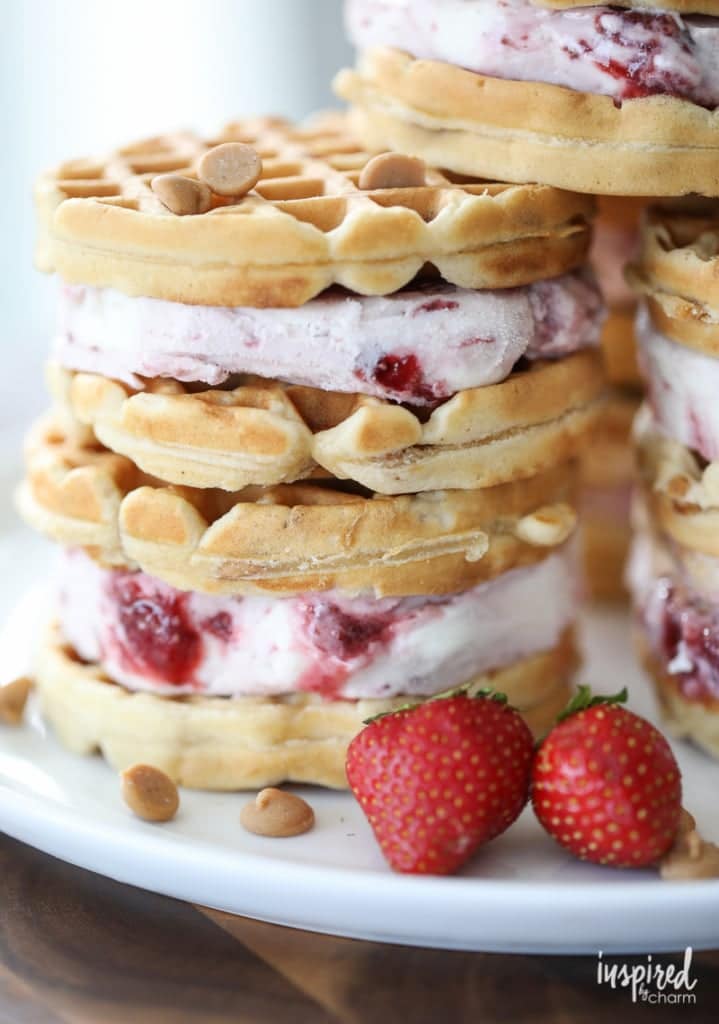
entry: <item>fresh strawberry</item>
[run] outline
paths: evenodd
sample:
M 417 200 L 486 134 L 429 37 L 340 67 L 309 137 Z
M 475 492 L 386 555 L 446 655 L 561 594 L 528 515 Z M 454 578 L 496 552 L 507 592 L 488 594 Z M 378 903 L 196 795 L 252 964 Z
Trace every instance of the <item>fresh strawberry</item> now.
M 470 698 L 465 691 L 455 691 L 372 720 L 350 743 L 346 766 L 349 783 L 371 825 L 387 860 L 395 870 L 411 873 L 448 874 L 457 870 L 482 844 L 500 834 L 515 820 L 527 802 L 534 741 L 528 726 L 502 695 L 488 695 L 486 691 Z
M 583 687 L 540 746 L 532 767 L 532 803 L 539 821 L 555 840 L 580 859 L 617 867 L 642 867 L 656 862 L 671 846 L 677 832 L 681 808 L 681 773 L 675 758 L 664 736 L 646 720 L 618 705 L 626 699 L 626 691 L 612 698 L 593 698 L 588 687 Z

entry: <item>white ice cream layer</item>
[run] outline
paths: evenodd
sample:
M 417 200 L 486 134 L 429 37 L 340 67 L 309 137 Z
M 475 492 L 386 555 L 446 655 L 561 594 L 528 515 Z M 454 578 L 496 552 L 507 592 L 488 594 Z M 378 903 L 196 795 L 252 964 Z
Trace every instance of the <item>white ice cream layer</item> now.
M 347 0 L 346 17 L 350 38 L 360 50 L 385 45 L 406 51 L 416 58 L 442 61 L 493 77 L 548 83 L 622 100 L 655 94 L 675 95 L 708 107 L 719 106 L 719 22 L 716 18 L 684 17 L 671 12 L 624 10 L 603 6 L 554 11 L 534 6 L 526 0 Z
M 228 598 L 181 592 L 145 574 L 103 569 L 80 550 L 67 551 L 63 564 L 59 602 L 59 618 L 64 635 L 83 659 L 100 663 L 111 678 L 129 688 L 168 694 L 193 693 L 219 696 L 272 695 L 311 690 L 329 698 L 380 698 L 398 695 L 429 695 L 463 682 L 487 670 L 507 666 L 530 655 L 553 648 L 576 614 L 577 592 L 574 550 L 570 544 L 533 566 L 517 569 L 465 592 L 440 598 L 422 597 L 399 599 L 347 598 L 336 592 L 313 593 L 287 599 L 258 597 Z
M 697 451 L 711 462 L 719 458 L 719 360 L 670 340 L 655 329 L 645 307 L 638 314 L 636 332 L 640 364 L 646 382 L 649 402 L 656 422 L 667 436 Z
M 103 374 L 139 386 L 138 377 L 166 377 L 218 386 L 234 373 L 249 373 L 327 390 L 364 393 L 417 405 L 428 404 L 462 390 L 503 381 L 520 358 L 556 358 L 598 342 L 604 310 L 595 281 L 582 271 L 523 287 L 499 291 L 464 290 L 441 284 L 405 290 L 386 297 L 363 297 L 335 289 L 296 309 L 215 308 L 127 296 L 115 290 L 65 285 L 61 288 L 55 356 L 67 368 Z

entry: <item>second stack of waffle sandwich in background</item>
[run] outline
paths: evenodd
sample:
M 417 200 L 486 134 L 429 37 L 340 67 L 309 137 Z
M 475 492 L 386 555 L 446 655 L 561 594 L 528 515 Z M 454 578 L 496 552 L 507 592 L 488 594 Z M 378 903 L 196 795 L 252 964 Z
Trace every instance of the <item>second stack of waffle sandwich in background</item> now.
M 597 347 L 605 311 L 587 263 L 594 200 L 544 185 L 506 185 L 457 176 L 399 154 L 372 156 L 334 115 L 300 128 L 274 119 L 233 123 L 211 141 L 184 133 L 144 140 L 100 160 L 72 160 L 39 181 L 39 265 L 60 277 L 58 330 L 49 373 L 55 408 L 30 434 L 20 505 L 28 521 L 64 547 L 56 622 L 42 643 L 36 676 L 43 711 L 64 742 L 79 753 L 100 749 L 117 768 L 143 760 L 189 786 L 231 789 L 295 780 L 343 787 L 346 744 L 370 714 L 470 681 L 503 689 L 540 733 L 567 701 L 576 662 L 573 628 L 578 606 L 574 551 L 577 493 L 574 460 L 589 444 L 603 407 L 604 382 Z
M 651 209 L 643 225 L 640 249 L 629 275 L 642 301 L 637 330 L 639 356 L 647 386 L 647 403 L 637 419 L 635 431 L 641 486 L 635 508 L 636 534 L 629 575 L 635 609 L 637 640 L 643 663 L 653 679 L 666 717 L 676 733 L 690 738 L 719 757 L 719 456 L 719 417 L 716 406 L 719 381 L 719 213 L 716 205 L 694 201 Z
M 608 310 L 608 316 L 602 332 L 602 347 L 610 389 L 605 410 L 581 461 L 581 536 L 586 584 L 591 597 L 602 600 L 626 600 L 625 567 L 631 541 L 630 512 L 635 475 L 631 436 L 632 424 L 642 399 L 642 382 L 637 363 L 634 330 L 637 302 L 624 277 L 624 266 L 637 250 L 640 218 L 646 203 L 642 198 L 621 198 L 600 196 L 591 257 Z
M 637 503 L 638 538 L 630 575 L 643 657 L 655 680 L 669 723 L 719 754 L 719 643 L 717 536 L 719 425 L 713 406 L 719 300 L 716 293 L 718 217 L 716 204 L 687 196 L 719 197 L 719 3 L 715 0 L 623 0 L 613 8 L 582 0 L 467 0 L 463 3 L 347 0 L 348 25 L 361 54 L 357 70 L 343 72 L 336 81 L 339 93 L 354 104 L 353 123 L 366 145 L 401 148 L 465 174 L 498 174 L 514 181 L 540 181 L 604 197 L 605 238 L 630 231 L 643 197 L 657 197 L 645 214 L 631 281 L 642 300 L 637 332 L 649 403 L 636 424 L 643 499 Z M 610 538 L 623 545 L 618 516 L 625 501 L 597 500 L 597 486 L 618 483 L 627 466 L 620 439 L 628 434 L 636 381 L 621 317 L 613 308 L 606 335 L 611 383 L 619 385 L 596 447 L 584 462 L 585 479 L 594 487 L 587 500 L 589 551 L 596 584 L 606 590 L 617 577 Z M 591 553 L 595 537 L 605 547 L 603 560 Z M 610 306 L 623 296 L 608 280 Z M 598 257 L 607 249 L 599 238 Z

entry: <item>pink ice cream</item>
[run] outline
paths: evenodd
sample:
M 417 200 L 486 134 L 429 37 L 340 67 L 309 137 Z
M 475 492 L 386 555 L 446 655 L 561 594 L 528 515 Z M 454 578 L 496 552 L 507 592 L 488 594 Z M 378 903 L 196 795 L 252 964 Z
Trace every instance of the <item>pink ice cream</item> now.
M 719 105 L 719 19 L 681 16 L 672 12 L 624 10 L 603 6 L 554 11 L 535 6 L 526 0 L 347 0 L 346 17 L 350 38 L 359 49 L 388 46 L 406 51 L 415 57 L 446 62 L 493 77 L 542 82 L 612 97 L 617 101 L 662 94 L 680 97 L 711 109 Z
M 683 696 L 689 700 L 719 700 L 719 570 L 719 559 L 701 554 L 701 565 L 694 565 L 691 573 L 686 572 L 679 557 L 645 530 L 635 535 L 628 571 L 628 580 L 637 617 L 652 652 L 670 676 L 676 680 Z M 693 574 L 698 571 L 702 580 L 701 588 L 694 587 Z
M 604 311 L 595 281 L 585 272 L 577 272 L 519 288 L 493 291 L 465 290 L 442 284 L 409 288 L 384 297 L 364 297 L 335 288 L 298 309 L 215 308 L 127 296 L 115 290 L 62 285 L 54 357 L 67 368 L 102 374 L 139 387 L 139 377 L 169 377 L 182 381 L 219 385 L 236 373 L 248 373 L 328 390 L 363 393 L 416 405 L 431 405 L 461 390 L 503 381 L 520 359 L 557 358 L 598 342 Z
M 516 569 L 465 592 L 448 596 L 395 599 L 349 598 L 337 592 L 310 593 L 286 599 L 263 597 L 227 598 L 177 590 L 143 573 L 101 568 L 79 549 L 65 553 L 61 577 L 59 615 L 63 634 L 83 659 L 100 662 L 110 677 L 128 688 L 174 695 L 191 693 L 218 696 L 264 696 L 311 690 L 329 698 L 381 698 L 399 695 L 427 696 L 468 680 L 478 674 L 553 647 L 575 616 L 577 594 L 574 551 L 571 543 L 531 567 Z
M 719 359 L 707 355 L 670 340 L 655 329 L 644 306 L 638 314 L 636 333 L 641 371 L 646 383 L 648 398 L 655 421 L 667 436 L 698 452 L 709 461 L 719 460 Z

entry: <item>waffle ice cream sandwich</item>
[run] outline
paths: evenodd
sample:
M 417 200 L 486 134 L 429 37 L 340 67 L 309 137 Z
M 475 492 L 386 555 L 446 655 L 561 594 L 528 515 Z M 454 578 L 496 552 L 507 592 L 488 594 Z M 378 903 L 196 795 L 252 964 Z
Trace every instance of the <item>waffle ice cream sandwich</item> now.
M 40 179 L 38 265 L 60 277 L 58 325 L 47 375 L 54 408 L 29 434 L 19 506 L 28 523 L 63 546 L 56 619 L 41 646 L 36 674 L 43 710 L 63 741 L 78 753 L 100 749 L 117 768 L 144 759 L 197 788 L 248 788 L 289 780 L 343 787 L 345 747 L 367 715 L 465 683 L 504 688 L 537 731 L 545 729 L 569 693 L 577 659 L 573 636 L 576 601 L 577 456 L 605 414 L 604 384 L 597 350 L 605 311 L 588 263 L 593 201 L 552 187 L 468 179 L 400 157 L 377 159 L 350 135 L 345 118 L 331 116 L 300 128 L 275 118 L 232 123 L 214 140 L 189 134 L 160 136 L 126 147 L 104 160 L 71 161 Z M 247 146 L 258 174 L 234 195 L 204 173 L 216 145 Z
M 719 594 L 717 569 L 719 554 L 719 437 L 712 390 L 719 365 L 719 331 L 717 327 L 717 214 L 714 205 L 703 203 L 691 210 L 650 209 L 644 225 L 640 250 L 629 276 L 642 300 L 637 325 L 639 359 L 647 387 L 647 402 L 636 424 L 636 448 L 642 488 L 630 575 L 641 656 L 651 675 L 668 722 L 679 735 L 687 736 L 719 757 L 719 663 L 715 655 Z
M 684 3 L 624 3 L 617 6 L 504 0 L 350 0 L 346 6 L 349 34 L 361 53 L 356 71 L 343 71 L 335 82 L 338 93 L 355 106 L 355 127 L 366 145 L 411 153 L 462 174 L 500 175 L 513 181 L 538 181 L 599 195 L 644 196 L 719 195 L 719 176 L 716 169 L 719 92 L 719 6 L 710 0 Z

